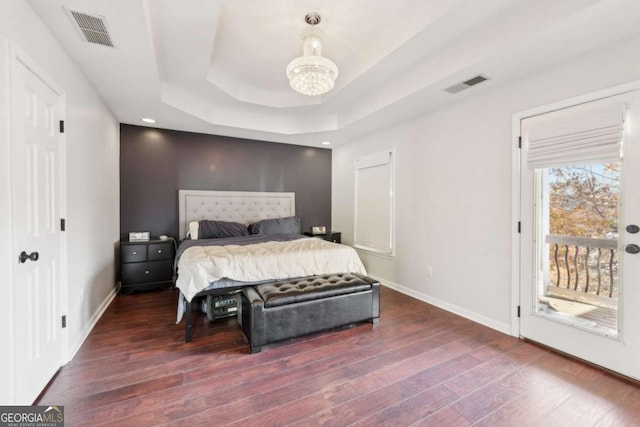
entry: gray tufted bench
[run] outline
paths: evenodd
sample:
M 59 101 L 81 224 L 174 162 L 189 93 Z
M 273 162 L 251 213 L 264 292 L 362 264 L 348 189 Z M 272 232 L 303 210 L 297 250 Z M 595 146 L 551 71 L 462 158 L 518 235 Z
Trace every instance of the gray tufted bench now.
M 316 276 L 282 281 L 243 288 L 241 294 L 240 318 L 243 330 L 249 342 L 251 353 L 260 352 L 263 345 L 324 330 L 359 322 L 368 321 L 377 324 L 379 317 L 379 283 L 365 276 L 350 273 Z

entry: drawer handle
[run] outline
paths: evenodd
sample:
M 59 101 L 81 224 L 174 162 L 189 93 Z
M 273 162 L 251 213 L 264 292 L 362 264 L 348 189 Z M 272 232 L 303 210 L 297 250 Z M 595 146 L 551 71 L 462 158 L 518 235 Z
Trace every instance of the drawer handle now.
M 149 274 L 149 270 L 147 270 L 146 269 L 145 274 Z
M 158 250 L 158 253 L 161 254 L 162 252 L 162 250 Z
M 135 251 L 133 251 L 133 255 L 136 255 L 138 253 Z

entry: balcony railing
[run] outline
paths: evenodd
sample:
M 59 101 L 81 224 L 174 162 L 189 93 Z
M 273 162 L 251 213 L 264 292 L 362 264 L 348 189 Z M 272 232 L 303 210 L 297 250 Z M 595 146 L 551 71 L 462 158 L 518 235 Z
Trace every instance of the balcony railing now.
M 549 247 L 549 278 L 545 281 L 551 285 L 547 289 L 553 288 L 567 290 L 582 294 L 586 296 L 590 295 L 598 297 L 617 298 L 618 294 L 617 286 L 618 262 L 618 239 L 599 239 L 557 235 L 547 235 L 545 240 Z

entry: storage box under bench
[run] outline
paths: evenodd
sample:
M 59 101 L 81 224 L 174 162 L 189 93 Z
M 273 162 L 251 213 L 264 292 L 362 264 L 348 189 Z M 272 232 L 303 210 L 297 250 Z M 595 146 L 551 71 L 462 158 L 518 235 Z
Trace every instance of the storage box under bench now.
M 274 343 L 279 341 L 354 323 L 368 321 L 377 324 L 379 317 L 379 282 L 362 275 L 347 273 L 316 276 L 281 281 L 243 288 L 241 293 L 240 317 L 243 330 L 250 344 L 251 353 L 260 352 L 264 345 Z

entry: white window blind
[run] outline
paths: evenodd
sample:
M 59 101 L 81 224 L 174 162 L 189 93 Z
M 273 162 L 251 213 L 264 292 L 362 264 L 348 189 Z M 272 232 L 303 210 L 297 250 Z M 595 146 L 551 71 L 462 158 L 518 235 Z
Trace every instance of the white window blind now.
M 527 167 L 531 169 L 573 165 L 597 162 L 612 162 L 621 160 L 621 149 L 624 126 L 625 105 L 621 104 L 598 105 L 596 106 L 587 104 L 557 111 L 533 118 L 528 133 L 528 140 L 525 144 L 527 151 Z
M 393 254 L 393 231 L 394 227 L 393 220 L 393 171 L 394 167 L 393 150 L 385 150 L 385 151 L 357 159 L 355 163 L 355 208 L 354 243 L 355 247 L 385 254 Z

